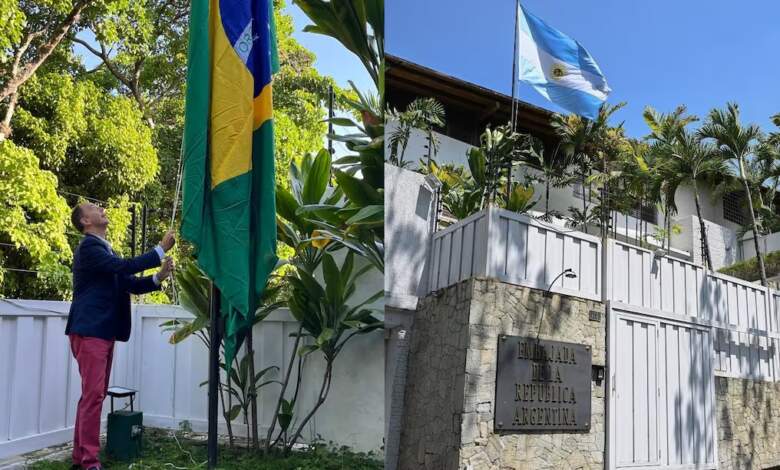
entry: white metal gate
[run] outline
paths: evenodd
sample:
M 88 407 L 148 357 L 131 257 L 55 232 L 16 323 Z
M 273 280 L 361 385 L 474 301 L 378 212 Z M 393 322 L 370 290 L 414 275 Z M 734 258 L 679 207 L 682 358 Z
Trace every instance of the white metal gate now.
M 714 399 L 713 346 L 709 328 L 697 325 L 632 313 L 630 308 L 610 309 L 610 362 L 612 370 L 609 398 L 609 460 L 611 469 L 684 469 L 715 469 L 717 456 Z

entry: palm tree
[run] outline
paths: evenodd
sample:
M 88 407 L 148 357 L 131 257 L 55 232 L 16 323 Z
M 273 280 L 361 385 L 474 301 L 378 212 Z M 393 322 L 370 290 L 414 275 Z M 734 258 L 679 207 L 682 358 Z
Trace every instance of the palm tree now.
M 552 187 L 558 188 L 568 186 L 572 181 L 572 176 L 566 171 L 569 165 L 564 155 L 559 150 L 559 146 L 551 155 L 545 155 L 543 142 L 535 137 L 530 137 L 522 153 L 519 164 L 527 167 L 535 171 L 535 174 L 531 174 L 527 179 L 544 184 L 545 191 L 544 200 L 544 213 L 540 218 L 546 221 L 551 221 L 553 216 L 561 216 L 557 211 L 550 211 L 549 207 L 550 191 Z
M 404 168 L 408 163 L 404 161 L 404 156 L 412 131 L 416 129 L 425 134 L 428 142 L 428 159 L 427 166 L 431 167 L 431 157 L 438 152 L 438 142 L 434 134 L 434 128 L 444 126 L 445 112 L 444 106 L 434 98 L 415 98 L 402 113 L 395 111 L 391 113 L 391 118 L 397 122 L 397 128 L 391 132 L 389 137 L 390 151 L 388 163 Z
M 713 139 L 717 146 L 723 158 L 735 162 L 738 169 L 738 175 L 743 184 L 748 204 L 751 226 L 762 285 L 767 286 L 767 278 L 763 256 L 760 250 L 759 237 L 760 223 L 756 216 L 747 166 L 747 160 L 755 154 L 758 145 L 762 137 L 762 133 L 759 127 L 753 124 L 745 126 L 740 122 L 738 105 L 729 102 L 725 110 L 713 109 L 710 113 L 706 122 L 699 131 L 700 137 Z
M 714 144 L 704 141 L 697 135 L 683 129 L 679 132 L 678 136 L 667 148 L 668 163 L 665 167 L 663 177 L 668 181 L 674 189 L 673 194 L 682 184 L 690 184 L 694 192 L 695 205 L 699 221 L 705 265 L 707 269 L 712 270 L 712 262 L 704 220 L 702 217 L 698 184 L 703 181 L 721 177 L 728 172 L 726 162 L 722 157 Z
M 606 104 L 602 105 L 596 120 L 590 120 L 573 114 L 569 115 L 554 115 L 551 121 L 552 126 L 559 139 L 559 148 L 567 160 L 577 169 L 575 176 L 579 178 L 582 186 L 583 195 L 582 228 L 587 233 L 587 220 L 592 220 L 588 215 L 590 187 L 587 182 L 598 162 L 601 162 L 601 171 L 606 173 L 607 161 L 608 157 L 604 151 L 605 138 L 609 129 L 607 121 L 613 113 L 623 107 L 626 103 L 620 103 L 613 106 Z
M 677 213 L 677 207 L 675 201 L 675 195 L 678 185 L 676 177 L 665 168 L 669 162 L 668 150 L 690 123 L 698 121 L 698 117 L 687 114 L 686 106 L 680 105 L 672 113 L 661 113 L 650 107 L 646 107 L 643 113 L 643 117 L 650 130 L 650 134 L 644 138 L 650 145 L 645 154 L 645 159 L 653 174 L 664 216 L 664 232 L 666 236 L 667 251 L 671 246 L 672 222 L 671 216 Z

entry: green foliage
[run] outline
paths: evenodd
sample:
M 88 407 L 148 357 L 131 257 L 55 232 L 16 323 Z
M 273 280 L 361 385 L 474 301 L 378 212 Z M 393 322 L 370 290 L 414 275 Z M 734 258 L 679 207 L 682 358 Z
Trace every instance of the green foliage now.
M 317 155 L 305 154 L 299 165 L 292 161 L 289 170 L 290 189 L 278 185 L 276 189 L 277 226 L 277 239 L 293 249 L 295 254 L 292 259 L 293 264 L 311 272 L 319 265 L 323 250 L 329 243 L 328 239 L 314 242 L 316 226 L 309 217 L 318 213 L 311 211 L 306 215 L 300 211 L 307 204 L 317 208 L 334 206 L 341 200 L 342 194 L 330 185 L 331 177 L 331 156 L 326 150 L 321 150 Z
M 718 272 L 732 276 L 749 282 L 760 281 L 761 279 L 757 258 L 754 257 L 747 260 L 736 263 L 718 270 Z M 764 254 L 765 269 L 767 277 L 772 277 L 780 274 L 780 250 Z
M 120 96 L 113 96 L 88 81 L 78 81 L 63 72 L 35 76 L 24 87 L 15 119 L 13 140 L 20 145 L 30 148 L 41 158 L 42 166 L 55 172 L 61 181 L 61 187 L 68 191 L 106 200 L 112 197 L 139 191 L 154 179 L 158 171 L 157 153 L 152 144 L 152 131 L 143 123 L 141 114 L 130 99 Z
M 322 147 L 323 137 L 327 132 L 326 113 L 323 106 L 327 103 L 329 86 L 333 88 L 336 99 L 333 106 L 338 109 L 345 94 L 330 77 L 323 77 L 314 67 L 315 55 L 305 48 L 293 37 L 294 25 L 291 16 L 283 13 L 286 1 L 275 1 L 275 10 L 276 30 L 280 64 L 280 69 L 274 77 L 274 114 L 277 185 L 287 188 L 289 183 L 286 176 L 290 163 L 308 153 L 315 153 Z
M 304 31 L 329 36 L 337 40 L 348 50 L 358 57 L 376 84 L 381 94 L 383 94 L 384 66 L 384 2 L 380 0 L 294 0 L 294 3 L 302 9 L 314 24 L 306 27 Z
M 356 290 L 358 279 L 371 269 L 371 265 L 356 267 L 354 253 L 349 251 L 341 267 L 337 265 L 333 257 L 327 253 L 323 256 L 323 285 L 311 273 L 301 270 L 288 278 L 292 288 L 292 294 L 288 304 L 292 315 L 303 325 L 304 335 L 313 339 L 313 343 L 300 349 L 299 354 L 304 355 L 319 350 L 329 362 L 333 362 L 347 342 L 356 334 L 364 334 L 383 327 L 383 323 L 375 318 L 372 310 L 365 307 L 383 296 L 383 290 L 354 305 L 349 304 Z
M 306 450 L 294 452 L 288 456 L 275 453 L 267 455 L 241 447 L 219 446 L 220 461 L 218 469 L 249 470 L 380 470 L 384 468 L 383 463 L 376 455 L 353 452 L 346 448 L 337 449 L 321 444 L 317 444 Z M 121 462 L 112 460 L 109 456 L 101 455 L 101 460 L 106 467 L 117 470 L 159 469 L 173 467 L 187 469 L 206 468 L 200 463 L 207 461 L 207 450 L 203 443 L 203 438 L 176 431 L 148 428 L 143 437 L 143 456 L 134 462 Z M 70 470 L 70 460 L 48 461 L 37 462 L 28 466 L 32 470 Z
M 533 201 L 534 191 L 533 186 L 520 184 L 521 183 L 512 183 L 512 188 L 510 191 L 509 197 L 506 203 L 506 208 L 507 210 L 519 213 L 525 213 L 532 209 L 537 201 Z
M 0 0 L 0 33 L 0 62 L 1 63 L 11 60 L 7 52 L 21 40 L 23 28 L 26 20 L 26 16 L 21 8 L 18 0 Z
M 37 276 L 33 273 L 11 272 L 0 269 L 0 283 L 3 287 L 2 296 L 25 298 L 38 289 L 41 294 L 38 298 L 51 298 L 66 294 L 69 289 L 69 271 L 63 263 L 71 258 L 71 250 L 65 235 L 65 228 L 68 224 L 70 212 L 63 200 L 56 193 L 57 179 L 51 172 L 40 169 L 38 159 L 33 152 L 8 141 L 2 141 L 0 145 L 0 192 L 3 196 L 0 206 L 0 243 L 0 266 L 42 271 Z M 4 244 L 15 245 L 10 247 Z
M 434 157 L 438 151 L 438 141 L 433 133 L 434 128 L 444 126 L 445 112 L 444 106 L 434 98 L 415 98 L 403 112 L 393 111 L 389 118 L 396 122 L 396 127 L 390 134 L 389 142 L 390 154 L 385 158 L 389 163 L 404 168 L 412 162 L 404 160 L 405 153 L 412 131 L 416 130 L 426 135 L 431 156 Z
M 295 400 L 287 400 L 281 397 L 281 405 L 280 410 L 278 414 L 278 419 L 280 427 L 283 433 L 286 433 L 292 421 L 294 413 Z

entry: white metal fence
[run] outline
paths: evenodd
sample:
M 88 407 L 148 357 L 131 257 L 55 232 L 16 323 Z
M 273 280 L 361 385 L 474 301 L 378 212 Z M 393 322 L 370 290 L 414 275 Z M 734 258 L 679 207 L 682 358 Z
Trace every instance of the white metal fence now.
M 575 231 L 567 231 L 512 212 L 492 208 L 471 216 L 437 233 L 433 237 L 429 286 L 431 291 L 443 288 L 474 276 L 495 278 L 507 282 L 546 290 L 554 280 L 552 291 L 601 301 L 601 267 L 600 242 L 598 238 Z M 578 276 L 572 278 L 558 275 L 569 268 Z
M 67 317 L 68 303 L 62 302 L 0 300 L 0 458 L 71 440 L 77 402 L 80 395 L 80 378 L 64 332 Z M 207 392 L 199 384 L 207 379 L 207 349 L 194 336 L 177 345 L 171 345 L 159 325 L 171 318 L 191 318 L 190 314 L 177 307 L 154 305 L 137 305 L 133 307 L 133 332 L 128 343 L 117 343 L 110 383 L 139 390 L 136 408 L 144 412 L 144 423 L 149 426 L 177 428 L 181 421 L 189 421 L 194 430 L 205 430 L 207 422 Z M 318 437 L 365 451 L 381 449 L 383 434 L 384 398 L 383 375 L 384 366 L 383 337 L 381 331 L 352 339 L 335 368 L 332 388 L 327 403 L 310 423 L 304 437 L 310 439 Z M 295 340 L 288 335 L 297 330 L 297 323 L 286 310 L 279 310 L 254 327 L 256 370 L 271 366 L 286 367 Z M 315 354 L 304 366 L 302 391 L 297 408 L 307 410 L 315 401 L 324 368 Z M 279 387 L 273 384 L 260 390 L 259 408 L 261 433 L 265 432 L 271 420 Z M 233 429 L 237 434 L 245 435 L 246 429 L 240 416 Z M 274 372 L 267 377 L 279 380 L 280 373 Z M 104 414 L 109 408 L 108 399 L 104 406 Z M 227 431 L 221 422 L 221 433 Z
M 651 251 L 613 240 L 608 241 L 606 297 L 615 307 L 643 313 L 647 315 L 711 327 L 714 354 L 713 367 L 718 375 L 765 380 L 780 380 L 780 359 L 777 352 L 780 335 L 780 294 L 758 285 L 717 273 L 708 273 L 703 267 L 673 257 L 657 256 Z M 593 236 L 543 223 L 526 216 L 490 207 L 433 235 L 429 284 L 431 292 L 475 276 L 493 278 L 519 285 L 544 289 L 565 269 L 572 269 L 577 278 L 559 277 L 552 286 L 552 291 L 601 301 L 601 240 Z
M 610 324 L 614 331 L 610 338 L 611 371 L 609 429 L 610 468 L 639 468 L 643 469 L 674 468 L 714 469 L 717 465 L 717 444 L 715 420 L 713 358 L 711 330 L 706 327 L 633 313 L 612 308 L 610 312 Z

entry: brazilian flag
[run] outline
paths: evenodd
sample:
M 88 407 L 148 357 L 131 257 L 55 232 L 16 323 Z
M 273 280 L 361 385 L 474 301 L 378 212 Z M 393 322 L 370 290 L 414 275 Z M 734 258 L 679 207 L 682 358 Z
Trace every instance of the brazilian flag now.
M 182 206 L 182 236 L 194 245 L 197 263 L 222 293 L 221 312 L 225 321 L 225 352 L 227 365 L 231 363 L 254 316 L 258 300 L 276 263 L 275 188 L 272 107 L 272 75 L 278 68 L 272 0 L 192 0 L 191 11 L 183 149 Z

